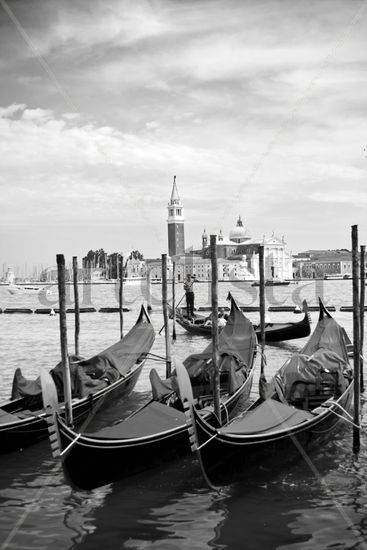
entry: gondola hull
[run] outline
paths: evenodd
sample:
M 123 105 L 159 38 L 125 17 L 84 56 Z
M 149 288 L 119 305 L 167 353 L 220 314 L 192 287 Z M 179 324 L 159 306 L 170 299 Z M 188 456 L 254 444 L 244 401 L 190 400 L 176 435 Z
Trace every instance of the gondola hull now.
M 202 419 L 194 408 L 196 434 L 200 445 L 208 441 L 200 450 L 201 459 L 205 465 L 205 470 L 211 481 L 220 484 L 231 483 L 235 479 L 240 479 L 258 473 L 259 463 L 263 471 L 277 469 L 302 456 L 308 458 L 306 453 L 318 448 L 325 440 L 330 438 L 331 432 L 341 424 L 346 424 L 339 416 L 346 417 L 342 410 L 351 413 L 353 398 L 353 381 L 342 396 L 323 413 L 292 428 L 266 433 L 259 433 L 234 437 L 230 434 L 215 433 L 211 426 Z
M 349 339 L 344 329 L 334 320 L 320 299 L 320 314 L 318 323 L 313 333 L 303 348 L 288 359 L 276 372 L 269 382 L 260 376 L 259 390 L 260 396 L 248 409 L 218 428 L 205 421 L 198 412 L 186 371 L 179 366 L 178 378 L 187 420 L 192 450 L 198 454 L 200 464 L 205 474 L 205 479 L 215 483 L 227 483 L 244 476 L 254 475 L 262 470 L 272 470 L 301 455 L 309 462 L 306 452 L 330 437 L 337 425 L 351 419 L 350 413 L 353 399 L 353 373 L 350 365 L 348 351 Z
M 28 417 L 22 418 L 17 417 L 13 420 L 0 424 L 0 453 L 3 454 L 21 449 L 48 437 L 48 425 L 46 419 L 46 413 L 43 411 L 38 414 L 33 415 L 29 413 Z M 72 406 L 74 422 L 76 426 L 80 425 L 95 408 L 101 406 L 103 400 L 106 408 L 113 399 L 122 398 L 133 391 L 145 362 L 141 362 L 127 377 L 120 379 L 107 388 L 80 400 L 73 400 Z
M 113 354 L 118 369 L 122 368 L 119 377 L 111 383 L 102 382 L 99 388 L 88 388 L 88 393 L 83 397 L 72 399 L 72 407 L 74 424 L 78 427 L 95 408 L 106 408 L 115 400 L 129 394 L 135 386 L 145 363 L 146 355 L 150 350 L 153 344 L 155 336 L 154 329 L 144 307 L 142 307 L 138 320 L 123 340 L 118 342 L 99 355 L 105 357 L 107 353 Z M 0 453 L 2 454 L 21 449 L 48 437 L 48 426 L 41 394 L 31 398 L 27 396 L 9 401 L 0 407 Z M 139 353 L 134 363 L 129 357 L 136 357 L 131 352 L 134 341 L 139 345 Z M 64 403 L 60 402 L 60 414 L 64 413 Z M 128 359 L 124 362 L 124 348 Z
M 175 374 L 170 379 L 157 382 L 153 368 L 151 372 L 152 390 L 152 399 L 145 405 L 126 418 L 112 423 L 107 419 L 105 427 L 100 427 L 94 432 L 77 432 L 67 427 L 61 417 L 55 413 L 51 413 L 50 439 L 54 457 L 61 457 L 66 477 L 72 485 L 84 489 L 91 489 L 161 465 L 165 461 L 184 455 L 190 451 L 188 430 L 182 406 L 180 391 L 177 394 L 177 382 Z M 257 339 L 251 323 L 239 310 L 233 300 L 231 313 L 227 325 L 219 335 L 218 360 L 221 370 L 220 387 L 222 398 L 220 409 L 221 422 L 227 422 L 237 411 L 237 404 L 243 407 L 250 394 L 254 374 L 257 343 Z M 200 353 L 191 355 L 185 359 L 183 368 L 194 383 L 197 403 L 204 418 L 215 425 L 219 423 L 214 411 L 214 395 L 212 389 L 213 361 L 212 343 Z
M 307 312 L 304 317 L 300 322 L 292 323 L 270 323 L 265 326 L 265 343 L 272 343 L 302 338 L 306 337 L 310 335 L 311 329 L 309 315 Z M 195 323 L 191 322 L 181 315 L 177 315 L 176 322 L 188 332 L 194 335 L 198 335 L 210 338 L 211 336 L 211 326 L 204 326 L 203 322 Z M 259 340 L 261 336 L 261 332 L 259 327 L 253 327 Z
M 71 444 L 71 453 L 66 452 L 63 461 L 63 465 L 65 476 L 72 485 L 79 488 L 88 490 L 159 466 L 163 463 L 185 455 L 190 452 L 190 447 L 187 427 L 183 413 L 177 410 L 178 425 L 174 429 L 163 431 L 156 430 L 152 433 L 144 437 L 120 439 L 116 438 L 112 439 L 98 437 L 86 434 L 78 434 L 66 426 L 59 416 L 56 420 L 58 427 L 60 449 L 64 450 Z M 244 384 L 222 405 L 221 412 L 223 421 L 228 420 L 236 410 L 239 402 L 243 403 L 249 398 L 253 379 L 253 370 Z M 213 412 L 208 412 L 203 416 L 207 422 L 214 422 L 215 418 Z

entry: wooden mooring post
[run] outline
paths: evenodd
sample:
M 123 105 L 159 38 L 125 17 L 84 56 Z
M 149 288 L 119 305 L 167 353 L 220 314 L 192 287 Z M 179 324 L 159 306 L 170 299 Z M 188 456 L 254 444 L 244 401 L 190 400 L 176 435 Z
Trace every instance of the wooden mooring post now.
M 73 260 L 73 282 L 74 298 L 75 320 L 74 342 L 75 346 L 75 355 L 79 357 L 79 345 L 80 323 L 80 312 L 79 301 L 78 278 L 78 267 L 77 258 L 78 257 L 74 256 L 72 262 Z
M 146 288 L 147 306 L 147 310 L 148 312 L 152 311 L 151 298 L 151 270 L 148 265 L 146 275 Z
M 123 265 L 124 259 L 122 255 L 120 257 L 119 265 L 120 269 L 119 270 L 120 274 L 119 295 L 119 308 L 120 328 L 120 339 L 124 338 L 123 337 L 123 283 L 124 269 Z
M 364 387 L 364 349 L 364 326 L 365 304 L 365 245 L 361 245 L 360 248 L 360 390 L 363 394 L 365 388 Z
M 168 302 L 167 293 L 167 255 L 163 253 L 161 257 L 162 265 L 162 302 L 164 322 L 165 337 L 166 353 L 166 378 L 169 378 L 171 375 L 172 364 L 171 353 L 171 346 L 169 328 Z
M 353 308 L 353 353 L 354 375 L 354 409 L 353 444 L 353 451 L 358 452 L 360 448 L 360 364 L 360 315 L 359 292 L 359 268 L 358 245 L 358 225 L 352 225 L 352 268 Z
M 67 336 L 66 302 L 65 266 L 65 260 L 64 255 L 60 254 L 56 256 L 58 275 L 59 312 L 61 354 L 63 373 L 64 398 L 65 404 L 65 420 L 68 426 L 73 426 L 72 400 L 71 383 L 69 357 L 68 353 Z
M 263 382 L 265 378 L 265 312 L 265 284 L 264 261 L 264 247 L 260 245 L 259 250 L 259 295 L 260 317 L 260 335 L 261 355 L 260 378 Z
M 212 309 L 211 316 L 212 324 L 211 328 L 212 342 L 213 384 L 213 398 L 214 412 L 220 425 L 221 425 L 220 400 L 220 383 L 218 348 L 218 275 L 217 252 L 216 235 L 210 235 L 210 246 L 211 268 L 211 305 Z

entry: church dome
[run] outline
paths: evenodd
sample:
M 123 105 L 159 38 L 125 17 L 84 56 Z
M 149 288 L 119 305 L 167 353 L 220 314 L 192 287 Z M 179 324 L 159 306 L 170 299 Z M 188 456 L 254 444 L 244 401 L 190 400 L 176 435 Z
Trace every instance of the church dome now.
M 239 243 L 249 239 L 250 238 L 248 234 L 247 233 L 242 221 L 241 216 L 239 216 L 236 226 L 234 229 L 230 231 L 229 238 L 232 241 Z

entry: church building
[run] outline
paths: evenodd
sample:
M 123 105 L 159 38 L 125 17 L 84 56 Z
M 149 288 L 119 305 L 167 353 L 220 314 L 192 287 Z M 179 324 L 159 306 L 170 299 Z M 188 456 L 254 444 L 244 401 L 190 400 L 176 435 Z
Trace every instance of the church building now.
M 239 215 L 236 225 L 230 232 L 228 238 L 224 236 L 220 228 L 217 239 L 218 278 L 223 281 L 252 281 L 259 280 L 259 258 L 258 249 L 260 245 L 264 246 L 265 279 L 281 280 L 293 278 L 292 257 L 286 251 L 284 237 L 280 239 L 273 234 L 272 237 L 252 238 Z M 177 281 L 183 281 L 188 273 L 194 276 L 197 280 L 208 281 L 211 277 L 210 245 L 206 229 L 203 230 L 201 248 L 195 250 L 191 249 L 185 252 L 184 227 L 184 209 L 179 196 L 175 176 L 168 208 L 167 228 L 168 232 L 168 256 L 169 278 L 172 278 L 172 263 L 175 263 Z M 151 277 L 161 278 L 161 269 L 160 262 L 155 261 L 150 264 Z

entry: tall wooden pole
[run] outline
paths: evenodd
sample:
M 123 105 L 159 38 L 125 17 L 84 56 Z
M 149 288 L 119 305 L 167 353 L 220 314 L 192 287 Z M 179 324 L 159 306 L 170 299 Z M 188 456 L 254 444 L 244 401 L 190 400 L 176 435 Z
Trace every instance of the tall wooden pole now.
M 360 386 L 360 390 L 363 394 L 364 390 L 364 377 L 363 358 L 364 354 L 363 350 L 364 344 L 364 320 L 365 298 L 365 245 L 361 245 L 360 250 Z
M 124 259 L 122 255 L 120 257 L 120 270 L 119 268 L 120 275 L 119 296 L 119 306 L 120 328 L 120 337 L 122 340 L 123 336 L 123 277 L 124 273 L 123 264 Z
M 259 293 L 260 315 L 260 329 L 261 359 L 260 376 L 264 381 L 265 375 L 264 371 L 265 367 L 265 284 L 264 261 L 264 247 L 260 245 L 259 250 Z
M 71 382 L 67 340 L 66 300 L 65 269 L 65 260 L 64 255 L 58 254 L 56 257 L 57 262 L 58 276 L 59 309 L 60 338 L 61 350 L 61 354 L 63 373 L 64 398 L 65 404 L 65 420 L 68 426 L 73 426 L 72 401 Z
M 149 267 L 148 265 L 146 275 L 147 296 L 147 308 L 148 312 L 152 311 L 151 298 L 151 271 Z
M 74 335 L 75 349 L 75 355 L 79 357 L 79 345 L 80 323 L 80 313 L 79 302 L 78 279 L 78 267 L 77 258 L 75 255 L 73 258 L 73 279 L 74 299 L 75 321 L 75 331 Z
M 167 255 L 163 253 L 161 257 L 162 261 L 162 300 L 164 323 L 165 334 L 166 356 L 166 378 L 169 378 L 171 375 L 171 367 L 172 363 L 171 356 L 171 346 L 169 330 L 168 300 L 167 295 Z
M 219 370 L 218 339 L 218 273 L 217 256 L 216 235 L 210 235 L 210 245 L 211 267 L 211 303 L 212 311 L 211 315 L 212 321 L 212 328 L 211 332 L 212 336 L 212 352 L 213 374 L 213 398 L 214 412 L 218 420 L 219 424 L 221 424 L 220 402 L 220 377 Z
M 358 246 L 358 225 L 352 225 L 352 270 L 353 278 L 352 282 L 353 290 L 353 339 L 354 387 L 354 416 L 353 439 L 353 451 L 358 452 L 360 448 L 360 430 L 359 426 L 360 418 L 360 316 L 359 293 L 359 269 Z
M 177 263 L 173 262 L 172 267 L 172 311 L 173 323 L 172 338 L 175 342 L 176 338 L 176 314 L 175 293 L 175 282 L 176 264 Z

